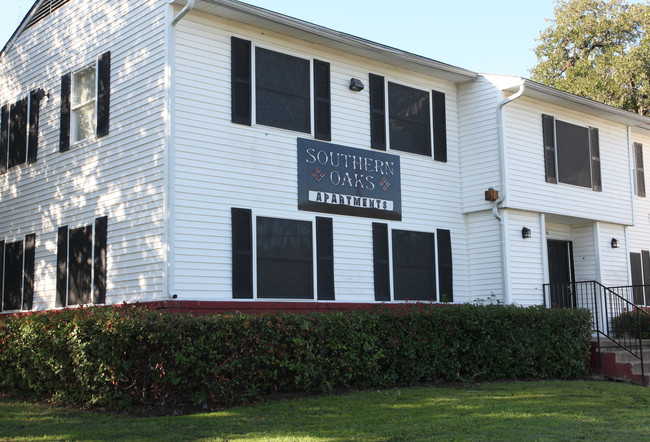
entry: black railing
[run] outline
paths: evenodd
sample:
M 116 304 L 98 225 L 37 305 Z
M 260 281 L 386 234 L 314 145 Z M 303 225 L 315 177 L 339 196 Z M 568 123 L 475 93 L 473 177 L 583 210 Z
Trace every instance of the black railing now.
M 600 354 L 600 335 L 604 336 L 641 361 L 641 376 L 645 386 L 646 382 L 644 367 L 642 317 L 648 317 L 648 312 L 630 300 L 640 299 L 640 294 L 645 293 L 646 286 L 625 286 L 608 288 L 596 281 L 587 281 L 557 284 L 544 284 L 544 301 L 549 300 L 552 308 L 582 308 L 589 309 L 592 313 L 593 326 L 597 336 L 598 348 Z

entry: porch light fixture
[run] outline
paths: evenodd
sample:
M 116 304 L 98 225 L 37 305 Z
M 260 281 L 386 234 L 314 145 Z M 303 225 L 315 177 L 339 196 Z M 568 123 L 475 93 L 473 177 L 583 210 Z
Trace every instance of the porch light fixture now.
M 527 238 L 531 238 L 531 231 L 529 228 L 525 227 L 523 227 L 522 230 L 522 238 L 526 239 Z
M 361 80 L 354 78 L 352 78 L 350 82 L 349 88 L 350 90 L 358 92 L 364 89 L 365 86 Z
M 619 247 L 619 243 L 617 239 L 616 238 L 612 238 L 611 241 L 611 247 L 613 248 L 617 248 Z

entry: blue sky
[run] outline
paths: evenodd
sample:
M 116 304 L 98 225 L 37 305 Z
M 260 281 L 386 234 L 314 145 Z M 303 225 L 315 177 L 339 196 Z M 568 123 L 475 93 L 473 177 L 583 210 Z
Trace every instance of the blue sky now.
M 529 77 L 529 70 L 537 63 L 533 51 L 540 31 L 549 26 L 545 20 L 553 17 L 554 0 L 491 0 L 354 0 L 249 0 L 248 3 L 341 31 L 457 66 L 478 72 L 517 75 Z M 3 0 L 2 13 L 0 17 L 0 40 L 3 47 L 35 0 Z

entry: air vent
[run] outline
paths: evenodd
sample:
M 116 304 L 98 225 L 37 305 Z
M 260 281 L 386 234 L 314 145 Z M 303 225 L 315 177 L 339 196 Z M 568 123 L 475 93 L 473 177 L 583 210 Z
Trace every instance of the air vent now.
M 70 0 L 45 0 L 38 8 L 25 27 L 28 28 L 32 26 L 40 21 L 68 2 Z

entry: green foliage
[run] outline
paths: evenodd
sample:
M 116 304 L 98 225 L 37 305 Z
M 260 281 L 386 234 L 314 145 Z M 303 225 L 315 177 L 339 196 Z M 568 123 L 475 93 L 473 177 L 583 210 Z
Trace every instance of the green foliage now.
M 337 389 L 410 385 L 423 382 L 485 380 L 528 378 L 576 378 L 586 373 L 591 325 L 589 312 L 582 310 L 564 310 L 535 307 L 415 304 L 391 308 L 379 307 L 371 310 L 295 315 L 277 313 L 256 315 L 232 314 L 197 316 L 166 313 L 137 306 L 101 307 L 67 310 L 4 318 L 0 322 L 0 387 L 29 393 L 39 398 L 50 398 L 62 403 L 77 403 L 118 409 L 138 405 L 170 406 L 207 403 L 224 404 L 243 403 L 273 392 L 322 392 Z
M 615 336 L 621 337 L 626 336 L 634 338 L 639 338 L 639 326 L 640 328 L 641 339 L 650 339 L 650 314 L 644 314 L 641 312 L 626 312 L 612 319 L 612 328 Z
M 539 44 L 535 51 L 539 63 L 531 70 L 532 79 L 555 88 L 644 115 L 650 115 L 650 16 L 650 4 L 630 3 L 624 0 L 556 0 L 555 15 L 548 28 L 540 33 Z

